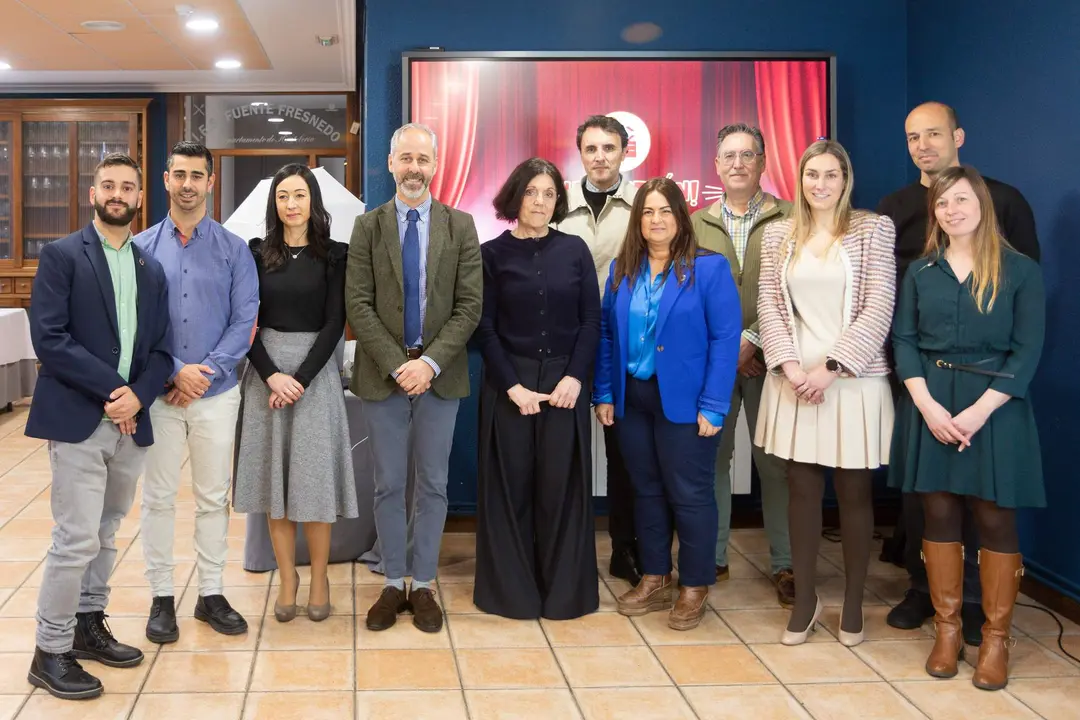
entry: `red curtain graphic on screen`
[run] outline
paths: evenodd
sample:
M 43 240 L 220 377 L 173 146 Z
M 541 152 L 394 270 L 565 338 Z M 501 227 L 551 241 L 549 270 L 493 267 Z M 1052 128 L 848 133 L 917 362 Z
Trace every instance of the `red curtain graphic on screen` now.
M 521 161 L 536 155 L 556 163 L 567 181 L 580 181 L 584 173 L 576 143 L 576 127 L 591 114 L 615 114 L 631 133 L 631 144 L 622 168 L 624 176 L 639 184 L 652 177 L 668 175 L 682 186 L 693 211 L 716 200 L 721 190 L 714 163 L 717 131 L 728 123 L 743 122 L 762 127 L 769 153 L 764 189 L 789 199 L 795 187 L 798 160 L 807 145 L 827 130 L 826 61 L 639 61 L 491 60 L 471 61 L 427 60 L 412 62 L 410 118 L 430 125 L 439 137 L 439 167 L 431 190 L 439 200 L 474 214 L 482 241 L 497 235 L 507 226 L 495 220 L 491 200 L 512 169 Z

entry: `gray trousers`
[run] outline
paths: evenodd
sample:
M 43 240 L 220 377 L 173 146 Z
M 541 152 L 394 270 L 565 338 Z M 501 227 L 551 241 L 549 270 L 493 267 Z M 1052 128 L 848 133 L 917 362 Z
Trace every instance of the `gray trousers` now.
M 442 399 L 431 391 L 410 399 L 402 390 L 396 390 L 387 399 L 380 401 L 363 400 L 375 466 L 374 481 L 375 488 L 374 511 L 380 555 L 387 580 L 403 579 L 406 575 L 407 559 L 407 528 L 406 495 L 411 445 L 415 479 L 415 498 L 412 569 L 414 581 L 432 582 L 436 575 L 447 506 L 448 465 L 459 401 Z
M 765 375 L 751 378 L 737 373 L 729 414 L 725 420 L 717 455 L 715 491 L 719 517 L 716 553 L 716 564 L 723 567 L 728 564 L 727 550 L 730 537 L 732 501 L 731 492 L 731 465 L 735 443 L 735 434 L 740 405 L 745 405 L 748 426 L 752 441 L 756 425 Z M 752 458 L 760 479 L 764 526 L 770 546 L 772 573 L 792 566 L 788 520 L 788 506 L 787 463 L 783 459 L 768 454 L 759 446 L 752 444 Z
M 138 447 L 130 436 L 123 436 L 111 421 L 105 419 L 85 442 L 73 444 L 49 441 L 49 449 L 52 472 L 51 505 L 54 525 L 38 602 L 36 642 L 38 647 L 49 653 L 64 653 L 72 649 L 77 613 L 103 612 L 110 596 L 108 583 L 116 558 L 115 534 L 132 506 L 138 479 L 143 472 L 146 449 Z

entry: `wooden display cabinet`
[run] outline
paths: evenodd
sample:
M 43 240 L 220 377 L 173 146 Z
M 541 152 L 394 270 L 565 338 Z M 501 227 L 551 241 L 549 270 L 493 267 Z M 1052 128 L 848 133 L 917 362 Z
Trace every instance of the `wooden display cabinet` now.
M 147 182 L 147 99 L 83 100 L 41 100 L 0 100 L 0 307 L 28 307 L 33 279 L 42 247 L 87 225 L 94 215 L 89 196 L 94 168 L 107 153 L 123 152 L 132 156 L 142 167 L 144 189 Z M 133 224 L 134 233 L 148 226 L 148 209 L 145 201 Z

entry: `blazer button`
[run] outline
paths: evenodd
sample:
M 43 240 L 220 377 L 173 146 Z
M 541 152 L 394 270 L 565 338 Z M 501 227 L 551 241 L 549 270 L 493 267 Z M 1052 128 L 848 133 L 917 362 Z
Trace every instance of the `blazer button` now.
M 657 347 L 657 351 L 659 352 L 663 352 L 664 348 L 661 344 L 660 346 Z
M 112 350 L 112 352 L 114 355 L 119 354 L 119 349 L 115 347 L 113 347 Z
M 398 307 L 397 305 L 397 311 L 401 312 L 402 310 L 403 312 L 403 307 L 399 305 Z

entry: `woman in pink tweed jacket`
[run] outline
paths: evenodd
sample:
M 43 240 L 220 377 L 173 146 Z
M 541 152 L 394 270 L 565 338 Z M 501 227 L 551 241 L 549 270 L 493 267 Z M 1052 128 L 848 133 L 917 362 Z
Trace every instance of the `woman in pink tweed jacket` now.
M 826 468 L 832 468 L 840 510 L 846 585 L 839 637 L 849 647 L 863 641 L 862 599 L 873 535 L 871 470 L 887 463 L 893 424 L 893 409 L 885 350 L 895 299 L 895 230 L 890 218 L 851 208 L 853 173 L 847 153 L 837 142 L 825 140 L 810 145 L 800 163 L 801 188 L 791 218 L 769 225 L 763 239 L 758 311 L 760 336 L 769 373 L 763 391 L 754 441 L 767 452 L 787 460 L 790 495 L 789 515 L 796 600 L 782 643 L 790 645 L 804 643 L 823 609 L 815 587 L 816 560 L 822 527 L 822 502 Z

